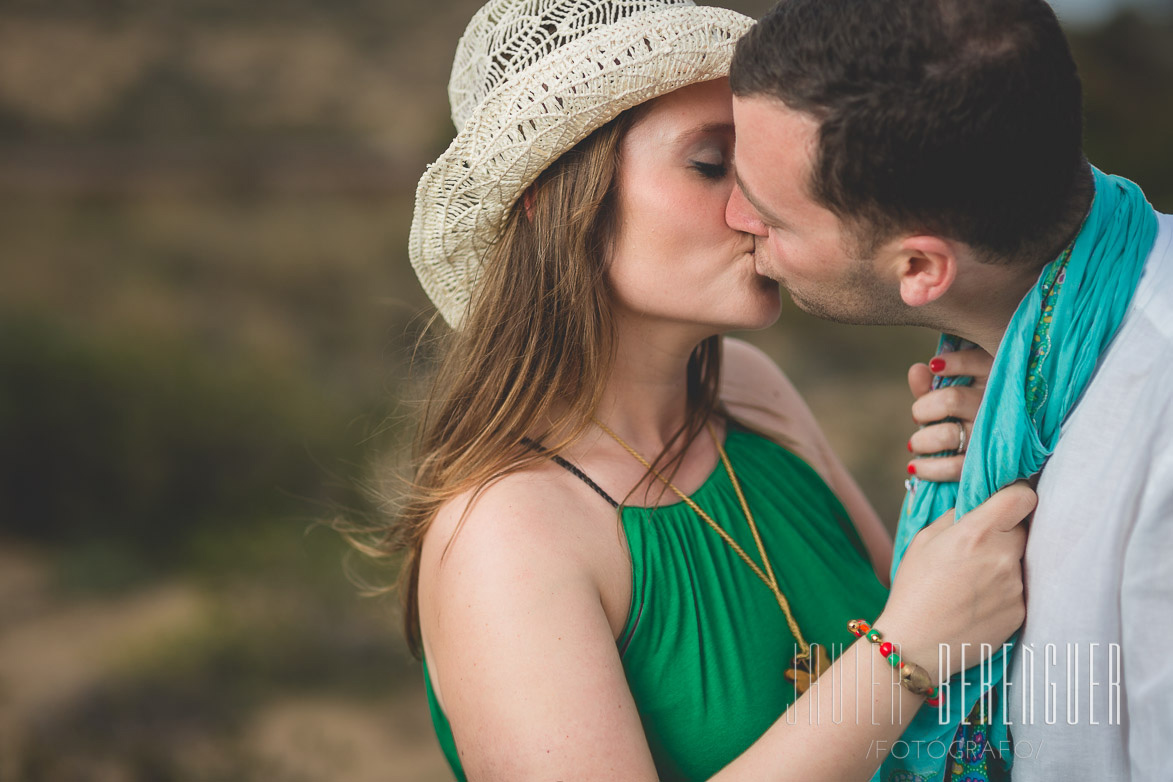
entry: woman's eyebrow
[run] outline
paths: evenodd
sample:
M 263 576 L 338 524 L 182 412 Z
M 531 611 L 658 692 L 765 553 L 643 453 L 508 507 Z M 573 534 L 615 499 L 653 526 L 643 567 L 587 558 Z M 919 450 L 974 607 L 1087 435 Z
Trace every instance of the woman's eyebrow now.
M 711 134 L 728 134 L 732 136 L 734 132 L 734 125 L 729 122 L 713 122 L 709 123 L 704 123 L 687 129 L 681 132 L 677 135 L 677 142 L 681 142 L 695 136 Z

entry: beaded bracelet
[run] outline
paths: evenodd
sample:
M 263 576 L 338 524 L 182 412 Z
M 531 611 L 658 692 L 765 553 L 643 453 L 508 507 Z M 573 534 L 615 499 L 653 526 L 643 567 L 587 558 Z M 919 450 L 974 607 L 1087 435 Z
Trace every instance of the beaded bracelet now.
M 889 642 L 883 640 L 882 634 L 862 619 L 848 621 L 848 629 L 857 637 L 866 636 L 867 640 L 873 644 L 878 644 L 880 652 L 893 668 L 899 668 L 901 684 L 914 693 L 926 697 L 926 703 L 935 707 L 939 705 L 939 691 L 934 687 L 927 671 L 919 665 L 901 660 Z

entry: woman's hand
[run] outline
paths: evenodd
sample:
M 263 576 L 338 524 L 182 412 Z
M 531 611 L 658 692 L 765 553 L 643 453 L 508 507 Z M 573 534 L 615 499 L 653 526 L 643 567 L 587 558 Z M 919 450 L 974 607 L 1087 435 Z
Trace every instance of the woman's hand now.
M 960 480 L 965 448 L 968 444 L 994 358 L 979 348 L 946 353 L 936 357 L 927 365 L 922 363 L 914 364 L 908 372 L 909 386 L 915 398 L 912 408 L 913 420 L 922 427 L 909 438 L 907 447 L 913 458 L 909 463 L 908 472 L 924 480 L 942 482 Z M 952 376 L 969 375 L 975 378 L 971 386 L 950 386 L 934 390 L 932 384 L 934 376 Z M 927 456 L 944 451 L 959 451 L 957 455 L 933 458 Z M 959 420 L 943 422 L 946 417 Z
M 1000 491 L 955 524 L 952 510 L 915 535 L 896 573 L 889 599 L 875 625 L 889 641 L 900 646 L 900 656 L 927 669 L 936 684 L 959 670 L 976 665 L 983 657 L 980 644 L 987 643 L 996 648 L 1021 626 L 1025 613 L 1021 562 L 1026 542 L 1026 527 L 1021 522 L 1033 511 L 1038 498 L 1023 480 Z M 939 660 L 940 645 L 949 646 L 948 661 Z

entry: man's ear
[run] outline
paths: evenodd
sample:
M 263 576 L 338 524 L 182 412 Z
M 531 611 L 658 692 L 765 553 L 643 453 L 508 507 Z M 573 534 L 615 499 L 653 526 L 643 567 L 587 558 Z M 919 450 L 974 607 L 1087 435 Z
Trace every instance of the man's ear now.
M 897 249 L 899 285 L 902 299 L 909 307 L 920 307 L 937 300 L 948 291 L 956 278 L 958 261 L 956 245 L 938 236 L 926 235 L 915 235 L 904 238 Z

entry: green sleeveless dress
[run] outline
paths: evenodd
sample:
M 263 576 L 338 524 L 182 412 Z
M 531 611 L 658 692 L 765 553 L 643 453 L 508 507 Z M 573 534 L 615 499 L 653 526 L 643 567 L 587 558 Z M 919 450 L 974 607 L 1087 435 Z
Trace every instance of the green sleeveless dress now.
M 783 675 L 796 649 L 795 639 L 772 592 L 722 539 L 683 502 L 656 508 L 622 507 L 622 522 L 632 558 L 632 601 L 627 622 L 617 642 L 629 685 L 661 780 L 703 780 L 713 775 L 747 749 L 780 717 L 795 699 L 794 685 Z M 876 578 L 862 542 L 845 509 L 819 475 L 802 459 L 772 441 L 731 424 L 725 447 L 752 511 L 781 588 L 808 643 L 821 643 L 833 659 L 856 640 L 845 625 L 852 618 L 875 619 L 887 599 L 887 590 Z M 691 497 L 757 561 L 757 549 L 733 487 L 721 463 Z M 424 673 L 431 714 L 440 744 L 458 780 L 465 780 L 449 724 L 434 697 L 425 662 Z

